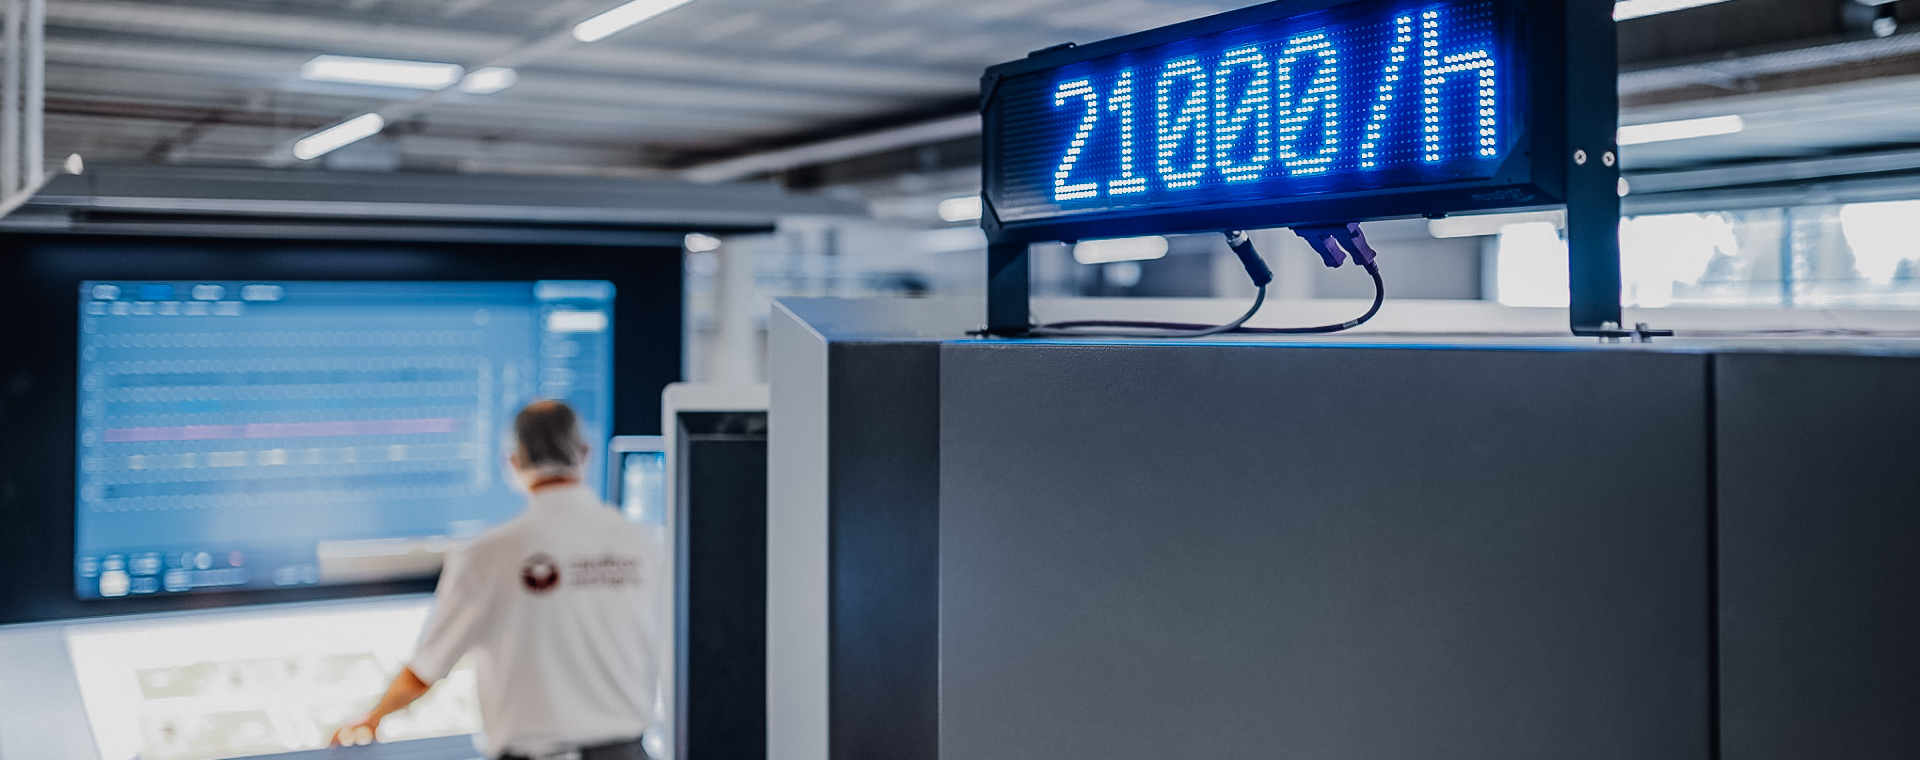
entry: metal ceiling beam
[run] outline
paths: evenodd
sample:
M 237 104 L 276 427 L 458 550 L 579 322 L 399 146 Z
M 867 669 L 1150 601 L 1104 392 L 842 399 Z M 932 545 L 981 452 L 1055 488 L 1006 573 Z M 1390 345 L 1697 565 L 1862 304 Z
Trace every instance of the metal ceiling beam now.
M 296 59 L 285 71 L 290 74 L 315 51 L 447 61 L 475 67 L 486 65 L 520 66 L 538 60 L 541 65 L 630 76 L 640 70 L 652 77 L 678 77 L 697 82 L 719 80 L 812 91 L 890 92 L 900 94 L 950 93 L 976 84 L 977 71 L 933 66 L 867 66 L 822 60 L 806 55 L 756 56 L 751 46 L 662 44 L 639 47 L 574 42 L 567 27 L 537 31 L 536 38 L 423 24 L 397 24 L 353 18 L 298 16 L 171 4 L 159 5 L 121 0 L 92 0 L 82 3 L 57 3 L 52 21 L 58 26 L 107 32 L 121 38 L 134 34 L 177 40 L 185 47 L 271 54 L 276 46 Z M 249 71 L 229 64 L 225 72 L 245 76 Z
M 171 102 L 209 96 L 231 99 L 235 93 L 254 93 L 263 87 L 303 97 L 407 101 L 415 92 L 365 86 L 311 83 L 292 76 L 303 55 L 266 54 L 214 47 L 66 40 L 49 45 L 49 61 L 60 70 L 62 89 L 154 94 L 163 92 Z M 494 95 L 449 97 L 449 102 L 461 102 L 477 107 L 497 106 L 502 110 L 523 110 L 531 106 L 575 104 L 610 104 L 657 107 L 676 106 L 744 113 L 780 112 L 809 116 L 877 112 L 892 109 L 895 99 L 863 94 L 801 92 L 769 85 L 751 84 L 722 85 L 634 79 L 630 76 L 572 74 L 543 67 L 523 73 L 516 87 Z
M 375 55 L 404 49 L 427 60 L 454 60 L 520 43 L 524 34 L 455 29 L 444 25 L 404 25 L 388 23 L 375 13 L 333 18 L 266 11 L 247 11 L 233 8 L 138 2 L 127 0 L 89 0 L 57 3 L 49 9 L 48 21 L 56 27 L 105 31 L 120 36 L 143 34 L 159 38 L 232 45 L 236 40 L 252 46 L 276 45 L 296 50 L 323 48 L 328 52 Z
M 502 117 L 492 112 L 464 113 L 456 109 L 444 109 L 425 122 L 423 132 L 453 136 L 471 136 L 477 139 L 521 139 L 616 144 L 637 148 L 641 138 L 678 138 L 694 129 L 716 141 L 739 138 L 766 130 L 766 120 L 741 117 L 719 117 L 662 110 L 617 110 L 571 107 Z M 118 120 L 149 123 L 167 134 L 187 124 L 207 122 L 256 130 L 285 139 L 304 134 L 338 117 L 310 118 L 309 114 L 266 113 L 241 109 L 199 108 L 105 98 L 59 98 L 49 113 L 56 118 Z M 396 121 L 394 131 L 404 133 L 414 129 L 411 123 Z M 607 129 L 606 122 L 618 120 L 619 129 Z
M 1778 185 L 1728 188 L 1706 188 L 1645 195 L 1634 193 L 1622 199 L 1622 212 L 1630 215 L 1734 211 L 1747 209 L 1910 200 L 1920 194 L 1920 173 L 1902 175 L 1858 175 Z
M 1827 41 L 1732 54 L 1724 54 L 1701 60 L 1674 62 L 1622 72 L 1618 86 L 1623 97 L 1703 85 L 1733 89 L 1741 81 L 1819 69 L 1855 66 L 1891 59 L 1913 57 L 1920 58 L 1920 32 L 1911 31 L 1883 38 Z
M 1626 175 L 1633 194 L 1641 196 L 1683 191 L 1824 180 L 1847 176 L 1920 170 L 1920 148 L 1808 159 L 1790 160 L 1676 171 L 1636 173 Z
M 977 135 L 981 132 L 978 114 L 966 114 L 906 126 L 767 152 L 752 154 L 689 168 L 681 172 L 681 176 L 691 181 L 705 183 L 729 182 L 767 173 L 858 157 L 886 151 Z
M 51 215 L 63 215 L 78 226 L 132 216 L 144 221 L 172 216 L 326 220 L 461 223 L 480 225 L 512 224 L 727 230 L 771 228 L 779 218 L 800 215 L 847 215 L 864 213 L 861 207 L 822 196 L 796 195 L 765 185 L 701 186 L 670 180 L 369 173 L 106 165 L 89 167 L 87 174 L 57 178 L 27 204 L 39 211 L 31 226 L 43 230 Z

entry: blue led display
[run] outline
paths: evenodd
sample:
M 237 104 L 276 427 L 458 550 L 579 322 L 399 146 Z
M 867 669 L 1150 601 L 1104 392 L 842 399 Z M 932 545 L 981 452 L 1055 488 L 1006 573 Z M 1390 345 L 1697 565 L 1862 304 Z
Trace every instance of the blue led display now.
M 1360 2 L 1006 77 L 996 85 L 986 189 L 997 219 L 1003 223 L 1105 213 L 1232 204 L 1306 195 L 1410 187 L 1491 178 L 1514 147 L 1520 131 L 1522 100 L 1512 52 L 1502 47 L 1502 6 L 1494 0 L 1454 2 Z

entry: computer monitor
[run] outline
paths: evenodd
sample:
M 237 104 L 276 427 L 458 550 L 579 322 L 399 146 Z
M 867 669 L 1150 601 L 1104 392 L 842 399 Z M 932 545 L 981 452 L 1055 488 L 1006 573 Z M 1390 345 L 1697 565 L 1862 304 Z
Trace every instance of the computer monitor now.
M 528 337 L 547 331 L 530 314 L 565 307 L 570 296 L 536 299 L 534 283 L 607 283 L 615 294 L 601 305 L 607 330 L 593 333 L 603 317 L 567 315 L 551 326 L 573 344 L 538 348 L 531 337 L 521 348 L 470 346 L 463 350 L 491 356 L 502 350 L 545 361 L 567 359 L 566 373 L 518 373 L 517 383 L 574 380 L 565 398 L 582 409 L 595 450 L 612 434 L 658 434 L 662 388 L 679 378 L 682 359 L 682 251 L 678 235 L 661 235 L 658 245 L 581 235 L 539 243 L 502 242 L 419 229 L 419 239 L 396 240 L 185 237 L 156 226 L 134 235 L 8 234 L 0 239 L 0 398 L 0 513 L 8 517 L 0 544 L 0 624 L 423 592 L 433 589 L 432 556 L 394 557 L 379 551 L 349 551 L 364 569 L 382 561 L 400 565 L 392 579 L 332 584 L 281 575 L 297 585 L 274 585 L 270 567 L 264 581 L 167 592 L 137 593 L 129 571 L 125 597 L 80 596 L 77 579 L 86 555 L 101 564 L 106 554 L 160 552 L 144 548 L 80 555 L 81 418 L 83 319 L 111 319 L 112 302 L 102 316 L 85 315 L 95 285 L 120 285 L 130 320 L 239 324 L 301 302 L 299 284 L 333 284 L 341 290 L 399 295 L 367 300 L 400 316 L 385 329 L 472 330 L 473 311 L 485 307 L 490 331 L 503 328 L 513 313 Z M 356 520 L 374 526 L 434 507 L 433 499 L 394 494 L 378 518 L 337 514 L 339 507 L 284 511 L 301 521 Z M 475 434 L 477 466 L 498 467 L 506 452 L 504 417 L 521 399 L 507 399 L 495 376 L 492 437 Z M 206 532 L 228 531 L 231 510 L 156 510 L 100 513 L 103 519 L 191 515 Z M 227 360 L 314 356 L 332 346 L 262 346 L 235 349 Z M 466 328 L 423 328 L 408 322 L 465 297 Z M 194 572 L 205 550 L 209 571 L 229 569 L 233 548 L 192 548 Z M 240 314 L 183 315 L 189 302 L 240 302 Z M 210 327 L 189 330 L 176 350 L 209 351 L 215 336 Z M 514 287 L 518 296 L 460 295 L 442 289 L 454 286 Z M 254 471 L 342 465 L 293 463 L 294 448 L 347 448 L 285 445 L 287 465 L 245 465 Z M 247 285 L 281 286 L 278 302 L 246 300 Z M 140 285 L 176 285 L 170 299 L 141 300 Z M 486 509 L 524 504 L 517 496 L 504 502 L 480 499 L 470 507 L 487 520 Z M 187 448 L 195 441 L 120 441 L 115 445 Z M 459 418 L 459 407 L 386 419 Z M 191 285 L 220 285 L 220 298 L 194 299 Z M 251 571 L 263 568 L 265 559 L 241 547 L 241 562 Z M 134 421 L 117 427 L 183 427 L 193 422 Z M 394 349 L 396 356 L 459 348 L 419 345 Z M 606 377 L 597 412 L 585 389 Z M 422 532 L 456 537 L 478 524 Z M 591 476 L 597 489 L 604 451 L 595 451 Z M 393 469 L 420 465 L 410 447 Z M 295 423 L 319 420 L 289 416 L 248 422 Z M 588 348 L 588 336 L 598 334 L 605 347 Z M 152 304 L 153 314 L 134 314 L 142 301 Z M 118 361 L 95 351 L 91 362 Z M 129 356 L 126 361 L 161 361 L 165 358 Z M 183 314 L 164 315 L 168 300 Z M 497 469 L 492 478 L 511 496 Z M 473 298 L 503 305 L 475 307 Z M 319 557 L 317 539 L 307 550 Z M 253 293 L 271 298 L 271 287 Z
M 534 398 L 562 399 L 578 411 L 586 440 L 606 440 L 612 424 L 613 283 L 605 281 L 89 281 L 80 282 L 73 587 L 80 598 L 93 599 L 361 583 L 432 576 L 448 548 L 518 514 L 525 505 L 504 462 L 515 412 Z M 600 483 L 599 459 L 590 457 L 587 483 Z
M 667 479 L 664 444 L 662 436 L 616 436 L 608 442 L 606 497 L 630 521 L 643 526 L 663 528 L 667 525 L 666 497 Z

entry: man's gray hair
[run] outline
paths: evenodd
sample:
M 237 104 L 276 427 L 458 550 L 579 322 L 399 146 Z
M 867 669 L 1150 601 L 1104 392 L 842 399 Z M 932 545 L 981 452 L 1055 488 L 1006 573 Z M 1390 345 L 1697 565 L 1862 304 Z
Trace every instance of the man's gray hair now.
M 564 403 L 553 400 L 539 400 L 528 405 L 515 417 L 514 430 L 517 450 L 522 466 L 544 477 L 577 476 L 583 464 L 587 445 L 581 433 L 577 414 Z

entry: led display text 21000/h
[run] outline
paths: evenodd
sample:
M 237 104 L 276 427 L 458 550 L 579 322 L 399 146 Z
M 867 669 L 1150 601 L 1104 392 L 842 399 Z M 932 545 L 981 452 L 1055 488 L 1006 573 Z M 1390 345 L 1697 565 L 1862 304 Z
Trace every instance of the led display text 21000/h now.
M 1284 192 L 1320 192 L 1418 184 L 1491 174 L 1506 150 L 1517 105 L 1501 49 L 1494 3 L 1456 2 L 1407 7 L 1369 4 L 1275 21 L 1064 65 L 1007 89 L 998 203 L 1017 218 L 1022 208 L 1067 210 L 1200 203 Z

